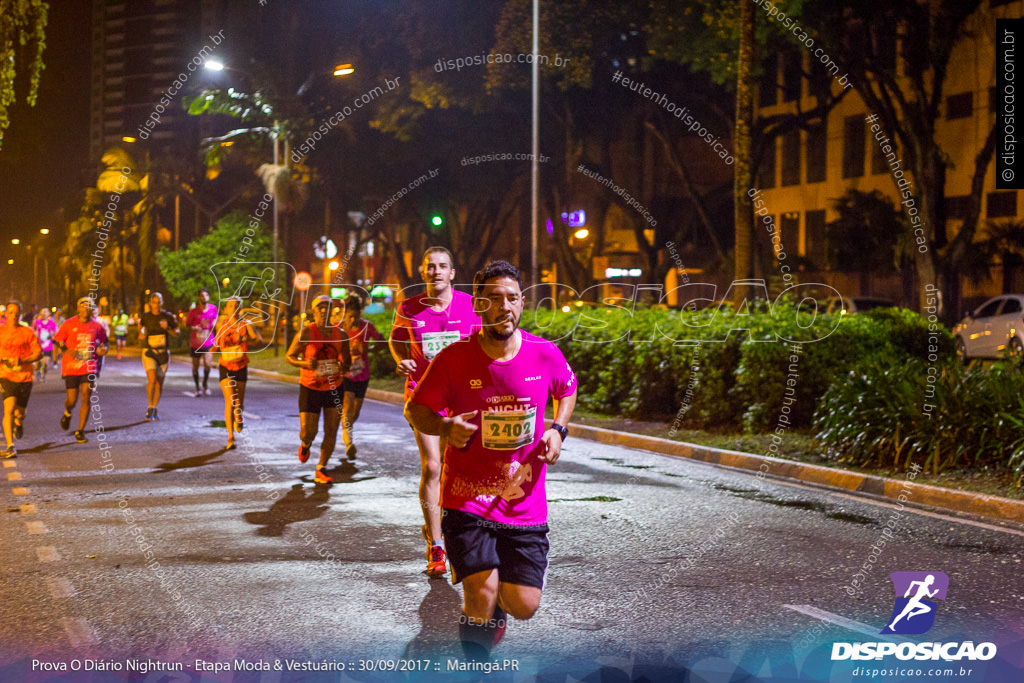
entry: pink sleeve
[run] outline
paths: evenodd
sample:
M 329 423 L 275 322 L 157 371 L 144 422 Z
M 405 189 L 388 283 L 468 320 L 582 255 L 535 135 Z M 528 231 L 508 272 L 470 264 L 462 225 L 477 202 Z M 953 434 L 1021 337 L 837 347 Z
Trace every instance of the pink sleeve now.
M 436 413 L 439 413 L 448 407 L 450 386 L 449 375 L 445 355 L 443 353 L 438 355 L 428 367 L 425 374 L 418 383 L 410 400 L 426 406 Z
M 552 380 L 550 389 L 552 397 L 557 400 L 564 398 L 572 394 L 576 391 L 576 380 L 575 375 L 567 361 L 559 348 L 553 344 L 550 345 L 551 353 L 549 359 L 552 369 Z

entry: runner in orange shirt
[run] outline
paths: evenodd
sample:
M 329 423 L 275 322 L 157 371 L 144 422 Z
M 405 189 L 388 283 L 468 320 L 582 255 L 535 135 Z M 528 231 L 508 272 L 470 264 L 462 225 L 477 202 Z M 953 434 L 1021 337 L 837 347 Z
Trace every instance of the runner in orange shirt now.
M 324 416 L 324 433 L 314 479 L 315 484 L 331 484 L 334 480 L 323 471 L 333 453 L 344 404 L 343 376 L 351 368 L 351 355 L 348 336 L 340 327 L 330 325 L 330 309 L 333 303 L 329 297 L 321 295 L 313 299 L 312 308 L 314 321 L 306 325 L 292 343 L 286 355 L 287 363 L 300 368 L 300 392 L 299 396 L 300 434 L 299 461 L 304 464 L 309 459 L 312 443 L 316 438 L 321 410 Z
M 229 450 L 234 448 L 234 432 L 242 432 L 245 391 L 247 380 L 247 367 L 249 363 L 247 348 L 249 342 L 263 343 L 259 333 L 245 317 L 241 315 L 242 301 L 239 297 L 230 297 L 225 302 L 223 308 L 223 321 L 218 327 L 212 352 L 218 354 L 219 360 L 218 366 L 220 383 L 225 401 L 225 421 L 228 432 L 228 441 L 225 448 Z
M 21 439 L 25 412 L 32 388 L 34 363 L 42 357 L 42 350 L 35 333 L 30 327 L 20 324 L 21 312 L 21 302 L 12 301 L 7 304 L 4 323 L 0 325 L 0 393 L 4 399 L 3 430 L 7 446 L 4 456 L 13 459 L 17 454 L 13 439 Z

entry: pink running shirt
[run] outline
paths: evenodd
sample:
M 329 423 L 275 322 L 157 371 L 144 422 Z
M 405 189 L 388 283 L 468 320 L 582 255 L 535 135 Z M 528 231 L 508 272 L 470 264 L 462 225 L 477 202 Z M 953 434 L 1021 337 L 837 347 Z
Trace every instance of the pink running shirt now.
M 412 340 L 411 358 L 416 361 L 417 370 L 406 379 L 405 398 L 409 399 L 432 359 L 446 346 L 459 341 L 477 331 L 481 325 L 479 317 L 473 309 L 473 296 L 452 289 L 453 297 L 447 308 L 436 312 L 427 302 L 426 292 L 408 299 L 399 306 L 391 333 L 392 338 L 398 341 Z
M 447 408 L 449 415 L 481 411 L 471 422 L 480 427 L 463 450 L 448 446 L 444 454 L 441 478 L 441 506 L 481 516 L 492 521 L 520 526 L 545 524 L 547 519 L 547 501 L 545 487 L 546 464 L 536 457 L 543 452 L 540 441 L 544 431 L 544 413 L 549 397 L 562 400 L 576 391 L 576 377 L 560 350 L 553 343 L 521 330 L 522 343 L 517 355 L 509 361 L 498 361 L 489 357 L 480 346 L 478 335 L 473 335 L 466 343 L 447 348 L 436 357 L 411 399 L 437 412 Z
M 349 338 L 352 361 L 350 371 L 345 375 L 346 379 L 356 382 L 366 381 L 370 379 L 370 373 L 369 344 L 374 341 L 383 340 L 383 337 L 374 325 L 366 320 L 362 320 L 359 328 L 354 330 L 345 330 Z
M 190 329 L 190 345 L 192 349 L 210 349 L 215 343 L 214 329 L 218 316 L 217 307 L 211 303 L 207 303 L 202 311 L 198 305 L 189 310 L 186 320 L 186 324 Z M 200 326 L 200 331 L 191 330 L 192 326 Z

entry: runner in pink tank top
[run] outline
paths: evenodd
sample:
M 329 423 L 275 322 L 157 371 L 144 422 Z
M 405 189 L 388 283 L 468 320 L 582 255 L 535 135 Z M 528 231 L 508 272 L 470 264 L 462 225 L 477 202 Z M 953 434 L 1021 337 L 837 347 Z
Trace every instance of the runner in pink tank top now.
M 397 373 L 406 377 L 405 394 L 407 401 L 432 360 L 445 346 L 458 344 L 479 328 L 479 318 L 472 308 L 472 297 L 454 289 L 452 283 L 455 273 L 451 253 L 441 247 L 431 247 L 424 253 L 420 273 L 427 286 L 425 293 L 406 300 L 399 307 L 391 334 L 390 348 L 397 365 Z M 436 576 L 446 573 L 445 554 L 441 545 L 440 492 L 441 446 L 438 435 L 422 433 L 413 427 L 421 459 L 420 501 L 426 521 L 421 530 L 427 543 L 427 575 Z

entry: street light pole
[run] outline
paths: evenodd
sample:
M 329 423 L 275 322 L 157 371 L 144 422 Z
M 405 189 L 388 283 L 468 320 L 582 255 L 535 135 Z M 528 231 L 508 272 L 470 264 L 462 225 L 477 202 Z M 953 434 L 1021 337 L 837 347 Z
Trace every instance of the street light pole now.
M 537 58 L 539 51 L 539 0 L 533 0 L 532 41 L 532 48 L 533 52 L 531 97 L 532 101 L 532 124 L 531 128 L 532 138 L 531 189 L 531 256 L 530 281 L 531 287 L 539 282 L 538 263 L 538 240 L 539 204 L 538 200 L 539 174 L 539 62 Z

